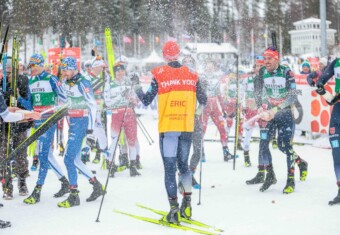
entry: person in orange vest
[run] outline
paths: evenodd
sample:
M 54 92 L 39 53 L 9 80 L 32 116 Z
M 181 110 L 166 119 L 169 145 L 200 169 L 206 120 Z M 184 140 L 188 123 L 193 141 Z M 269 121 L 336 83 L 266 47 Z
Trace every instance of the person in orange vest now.
M 180 217 L 191 218 L 192 213 L 191 202 L 191 191 L 192 179 L 190 170 L 188 166 L 188 160 L 194 128 L 194 118 L 196 107 L 196 100 L 203 105 L 207 103 L 207 97 L 198 78 L 198 75 L 190 70 L 187 66 L 183 66 L 177 61 L 180 53 L 180 48 L 176 42 L 169 41 L 164 44 L 162 51 L 164 59 L 168 62 L 166 65 L 158 67 L 152 70 L 153 78 L 150 87 L 145 94 L 139 84 L 139 79 L 136 75 L 132 79 L 135 86 L 135 92 L 144 105 L 149 105 L 158 94 L 158 108 L 159 122 L 158 124 L 160 149 L 165 171 L 165 185 L 170 205 L 170 211 L 167 215 L 163 217 L 163 221 L 178 224 L 180 221 Z M 178 204 L 176 175 L 177 165 L 180 173 L 179 182 L 179 190 L 183 196 L 182 203 L 180 209 Z

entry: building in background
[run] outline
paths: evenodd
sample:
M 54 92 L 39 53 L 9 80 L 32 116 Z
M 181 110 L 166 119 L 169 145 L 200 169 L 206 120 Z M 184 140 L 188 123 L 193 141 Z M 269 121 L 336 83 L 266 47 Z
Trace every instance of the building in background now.
M 311 56 L 320 56 L 321 50 L 321 31 L 320 26 L 321 20 L 316 18 L 311 17 L 300 21 L 294 22 L 295 29 L 290 31 L 289 32 L 291 39 L 291 53 L 297 55 L 305 55 L 307 54 Z M 327 46 L 334 46 L 335 42 L 335 37 L 336 29 L 330 29 L 329 26 L 331 23 L 330 21 L 326 21 L 327 35 Z

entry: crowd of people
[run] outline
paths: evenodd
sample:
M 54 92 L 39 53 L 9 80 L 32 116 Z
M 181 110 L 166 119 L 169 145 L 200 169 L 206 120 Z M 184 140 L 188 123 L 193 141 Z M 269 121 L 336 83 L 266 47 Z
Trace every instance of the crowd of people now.
M 287 156 L 287 182 L 282 192 L 286 194 L 293 193 L 295 188 L 295 167 L 298 167 L 300 180 L 305 181 L 308 174 L 308 163 L 294 151 L 292 143 L 295 131 L 294 115 L 292 109 L 297 99 L 295 77 L 289 66 L 281 63 L 278 51 L 273 46 L 265 50 L 262 56 L 257 57 L 252 71 L 241 79 L 235 71 L 231 70 L 227 74 L 211 59 L 206 59 L 201 66 L 203 71 L 198 71 L 194 56 L 186 55 L 180 61 L 181 51 L 177 42 L 169 41 L 164 44 L 162 51 L 166 64 L 153 69 L 151 83 L 146 92 L 141 85 L 138 74 L 127 74 L 127 61 L 119 60 L 113 65 L 114 77 L 111 76 L 107 63 L 98 55 L 84 63 L 82 72 L 76 58 L 66 57 L 60 63 L 58 76 L 51 74 L 49 65 L 46 66 L 44 57 L 39 54 L 32 55 L 27 66 L 31 74 L 25 74 L 23 64 L 19 62 L 17 82 L 17 107 L 12 107 L 9 102 L 14 93 L 11 89 L 12 68 L 9 63 L 0 67 L 0 78 L 1 82 L 0 99 L 1 131 L 0 140 L 2 144 L 0 154 L 2 164 L 1 171 L 4 200 L 12 200 L 14 189 L 12 179 L 15 175 L 18 179 L 19 195 L 28 197 L 22 201 L 31 205 L 39 203 L 49 168 L 54 172 L 61 183 L 61 189 L 53 195 L 57 198 L 69 194 L 67 198 L 56 205 L 59 207 L 68 208 L 80 205 L 78 175 L 86 177 L 93 188 L 92 194 L 85 201 L 92 202 L 106 193 L 104 186 L 100 183 L 88 166 L 92 152 L 96 152 L 92 164 L 101 164 L 107 169 L 110 176 L 114 177 L 116 173 L 129 169 L 131 177 L 141 176 L 140 146 L 137 136 L 137 115 L 134 108 L 140 102 L 147 107 L 157 96 L 158 102 L 158 124 L 160 152 L 164 166 L 165 186 L 170 207 L 169 213 L 163 217 L 164 222 L 179 224 L 182 218 L 190 219 L 192 215 L 191 199 L 192 187 L 200 187 L 194 175 L 200 161 L 205 161 L 204 138 L 210 117 L 216 126 L 219 133 L 223 152 L 222 161 L 228 161 L 235 158 L 228 146 L 231 129 L 238 117 L 242 116 L 241 120 L 237 120 L 239 127 L 237 148 L 244 153 L 244 165 L 249 168 L 252 164 L 251 157 L 258 162 L 258 171 L 255 177 L 246 181 L 246 184 L 261 184 L 260 191 L 264 192 L 277 182 L 269 146 L 272 139 L 277 137 L 277 147 Z M 321 58 L 319 71 L 312 71 L 307 61 L 302 64 L 301 74 L 307 74 L 309 86 L 315 86 L 318 94 L 325 95 L 326 91 L 324 87 L 334 74 L 336 81 L 335 90 L 336 94 L 329 103 L 334 106 L 331 119 L 329 132 L 339 193 L 329 204 L 340 204 L 339 114 L 340 77 L 340 60 L 336 59 L 328 65 Z M 31 171 L 39 170 L 35 187 L 30 195 L 26 183 L 29 170 L 26 150 L 22 152 L 12 161 L 6 161 L 8 122 L 13 122 L 14 134 L 10 148 L 14 149 L 30 135 L 33 129 L 39 128 L 60 107 L 65 104 L 68 106 L 67 118 L 52 126 L 37 139 L 33 153 L 34 157 Z M 56 130 L 62 133 L 66 119 L 69 127 L 67 139 L 60 135 L 58 142 L 67 172 L 64 173 L 56 158 L 53 144 Z M 260 129 L 259 153 L 251 152 L 250 143 L 256 122 Z M 111 136 L 107 135 L 106 124 L 110 123 Z M 2 221 L 0 227 L 8 227 L 11 223 Z M 178 203 L 178 190 L 182 196 L 182 202 Z M 107 121 L 107 113 L 111 113 L 111 123 Z M 115 159 L 116 151 L 119 147 L 119 160 Z M 193 146 L 193 155 L 189 157 L 191 146 Z M 7 90 L 2 84 L 7 80 Z M 176 176 L 179 170 L 179 178 L 177 183 Z M 63 140 L 68 139 L 64 148 Z M 23 109 L 27 112 L 18 112 Z

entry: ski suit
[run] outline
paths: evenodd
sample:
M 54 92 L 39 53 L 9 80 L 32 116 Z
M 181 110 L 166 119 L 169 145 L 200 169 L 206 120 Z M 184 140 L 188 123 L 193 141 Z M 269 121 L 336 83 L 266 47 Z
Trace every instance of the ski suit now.
M 57 98 L 62 103 L 66 102 L 66 95 L 62 84 L 56 76 L 50 74 L 45 71 L 33 77 L 29 81 L 29 86 L 27 100 L 20 96 L 18 100 L 27 110 L 33 110 L 38 112 L 42 112 L 46 110 L 55 106 Z M 56 161 L 49 159 L 54 155 L 49 154 L 53 141 L 54 134 L 56 129 L 56 125 L 53 125 L 50 129 L 43 134 L 38 140 L 39 155 L 38 156 L 40 163 L 39 174 L 38 176 L 37 185 L 43 185 L 48 171 L 48 164 L 50 164 L 53 170 L 56 174 L 59 179 L 63 177 L 64 175 L 60 167 Z M 37 120 L 34 124 L 36 130 L 53 112 L 50 112 L 44 115 L 43 115 L 41 120 Z
M 230 128 L 231 128 L 233 124 L 233 120 L 237 115 L 237 92 L 238 94 L 237 87 L 237 77 L 232 77 L 234 78 L 230 78 L 226 91 L 226 93 L 224 97 L 224 109 L 226 113 L 227 117 L 227 121 L 226 132 L 229 137 Z M 243 89 L 244 91 L 243 85 L 241 81 L 239 81 L 239 90 L 240 96 L 239 94 L 239 99 L 242 100 L 243 94 Z M 243 130 L 243 125 L 242 120 L 240 117 L 239 130 L 239 138 L 242 138 Z
M 93 133 L 96 137 L 96 142 L 97 140 L 99 150 L 102 152 L 106 150 L 108 146 L 106 133 L 104 127 L 106 127 L 102 124 L 102 120 L 103 106 L 104 105 L 103 98 L 103 89 L 102 87 L 94 91 L 93 91 L 97 106 L 97 110 L 95 118 L 95 125 L 93 131 Z M 83 76 L 91 82 L 91 85 L 100 80 L 101 78 L 95 76 L 94 74 L 90 73 L 85 73 L 87 74 Z
M 296 154 L 294 152 L 292 145 L 292 139 L 294 135 L 295 122 L 292 111 L 292 107 L 296 100 L 296 85 L 294 76 L 289 68 L 285 66 L 279 65 L 278 68 L 271 73 L 265 69 L 260 74 L 258 91 L 262 91 L 261 99 L 257 99 L 257 106 L 267 105 L 269 110 L 276 107 L 278 111 L 273 119 L 268 122 L 261 120 L 259 159 L 259 165 L 267 166 L 272 162 L 271 158 L 272 158 L 269 148 L 269 143 L 276 129 L 278 130 L 278 138 L 279 148 L 287 157 L 288 172 L 292 174 L 294 173 L 294 167 Z
M 331 146 L 335 173 L 337 181 L 337 184 L 340 188 L 340 130 L 340 103 L 336 102 L 333 108 L 330 121 L 329 130 L 329 139 Z M 334 74 L 335 80 L 335 93 L 338 94 L 340 93 L 340 58 L 336 58 L 336 59 L 332 61 L 324 71 L 317 81 L 317 85 L 325 85 Z
M 112 137 L 111 145 L 109 149 L 109 161 L 114 160 L 113 156 L 116 145 L 119 140 L 119 134 L 122 127 L 124 130 L 124 134 L 126 138 L 129 150 L 130 161 L 136 160 L 137 152 L 137 124 L 136 115 L 133 108 L 137 101 L 137 98 L 133 92 L 132 94 L 132 85 L 129 78 L 125 76 L 122 80 L 116 79 L 111 82 L 108 78 L 105 84 L 104 93 L 104 99 L 106 107 L 112 112 L 111 133 L 111 139 Z
M 225 126 L 225 121 L 220 110 L 219 105 L 223 108 L 223 102 L 221 94 L 221 80 L 223 76 L 222 72 L 212 72 L 214 73 L 202 75 L 202 83 L 207 84 L 206 88 L 206 92 L 208 99 L 207 103 L 203 110 L 203 118 L 201 118 L 202 121 L 203 137 L 207 128 L 207 123 L 210 116 L 219 131 L 222 146 L 227 146 L 228 141 Z
M 257 115 L 257 107 L 254 94 L 254 76 L 250 76 L 244 80 L 244 84 L 243 84 L 245 95 L 243 112 L 245 116 L 245 119 L 248 120 Z M 254 123 L 250 123 L 250 125 L 246 128 L 245 128 L 244 149 L 245 151 L 249 151 L 250 143 L 254 126 L 255 126 L 255 121 Z
M 79 72 L 71 78 L 72 82 L 66 81 L 64 85 L 65 89 L 70 105 L 68 112 L 69 134 L 65 153 L 64 162 L 67 169 L 70 186 L 77 188 L 77 168 L 86 178 L 90 179 L 94 177 L 92 173 L 81 160 L 80 152 L 83 140 L 86 135 L 88 130 L 93 130 L 95 123 L 96 111 L 96 103 L 90 82 L 83 76 Z
M 180 191 L 185 195 L 191 195 L 191 190 L 192 180 L 191 173 L 188 166 L 188 160 L 192 139 L 192 135 L 194 128 L 194 117 L 196 106 L 196 98 L 201 105 L 206 103 L 207 99 L 196 73 L 192 73 L 187 66 L 182 66 L 178 61 L 171 61 L 167 65 L 158 67 L 152 70 L 153 78 L 149 89 L 145 94 L 139 85 L 135 89 L 137 95 L 144 105 L 149 105 L 158 93 L 158 109 L 159 121 L 158 125 L 160 149 L 161 154 L 165 171 L 165 186 L 169 200 L 177 200 L 176 163 L 180 173 Z

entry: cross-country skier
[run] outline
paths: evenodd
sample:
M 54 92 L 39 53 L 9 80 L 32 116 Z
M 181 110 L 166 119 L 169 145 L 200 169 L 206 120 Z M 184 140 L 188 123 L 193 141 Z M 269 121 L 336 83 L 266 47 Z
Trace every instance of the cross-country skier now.
M 77 61 L 74 57 L 67 57 L 62 60 L 61 67 L 64 73 L 65 83 L 65 89 L 70 107 L 68 111 L 69 129 L 69 133 L 64 160 L 65 165 L 67 169 L 70 186 L 70 193 L 68 198 L 58 204 L 59 207 L 68 208 L 80 205 L 80 203 L 77 179 L 78 176 L 76 168 L 88 179 L 90 184 L 93 185 L 93 191 L 88 199 L 85 200 L 88 202 L 93 201 L 104 194 L 105 192 L 101 184 L 81 160 L 80 153 L 83 140 L 86 136 L 86 141 L 91 144 L 95 142 L 95 139 L 93 135 L 93 130 L 95 122 L 96 112 L 96 103 L 92 89 L 91 83 L 82 75 L 78 72 Z
M 287 166 L 288 170 L 287 183 L 282 192 L 286 194 L 294 192 L 295 187 L 294 170 L 295 161 L 297 161 L 301 172 L 307 173 L 307 164 L 295 154 L 292 144 L 292 139 L 294 135 L 294 131 L 295 125 L 292 110 L 292 106 L 296 100 L 296 85 L 294 75 L 289 68 L 279 64 L 279 54 L 277 50 L 271 47 L 269 47 L 263 54 L 266 68 L 260 74 L 256 88 L 255 94 L 258 95 L 257 99 L 257 105 L 259 109 L 258 113 L 261 113 L 262 123 L 261 121 L 259 160 L 259 172 L 255 178 L 264 178 L 264 170 L 268 171 L 267 172 L 264 182 L 260 189 L 262 192 L 268 189 L 273 184 L 277 182 L 272 163 L 272 157 L 269 148 L 269 143 L 275 129 L 278 128 L 278 142 L 280 151 L 286 154 L 287 158 Z
M 263 67 L 264 63 L 264 59 L 261 55 L 261 57 L 257 57 L 255 63 L 254 67 L 253 74 L 245 79 L 244 82 L 245 99 L 244 102 L 245 102 L 243 110 L 245 117 L 246 120 L 250 120 L 252 118 L 257 115 L 257 108 L 256 101 L 254 95 L 254 79 L 258 79 L 260 69 Z M 247 167 L 251 166 L 250 155 L 249 155 L 251 136 L 252 138 L 252 133 L 255 125 L 255 121 L 254 121 L 245 127 L 244 148 L 244 158 L 245 166 Z
M 223 102 L 223 98 L 221 94 L 221 81 L 223 78 L 223 71 L 218 71 L 213 61 L 207 60 L 205 66 L 205 70 L 200 76 L 202 84 L 204 84 L 208 99 L 207 105 L 204 107 L 201 120 L 202 120 L 203 132 L 205 134 L 209 117 L 212 119 L 218 130 L 220 134 L 220 138 L 223 150 L 224 161 L 228 161 L 228 160 L 233 158 L 233 157 L 228 148 L 228 140 L 225 125 L 225 121 L 223 117 L 222 113 L 220 109 L 224 108 Z
M 104 111 L 103 91 L 103 87 L 101 87 L 94 92 L 94 96 L 96 101 L 97 106 L 97 110 L 95 120 L 95 125 L 93 131 L 94 136 L 96 137 L 96 141 L 98 144 L 96 154 L 93 163 L 98 164 L 100 161 L 102 154 L 106 155 L 108 145 L 107 140 L 106 134 L 102 120 L 102 115 Z M 91 68 L 90 72 L 85 75 L 85 78 L 89 80 L 92 86 L 96 83 L 104 79 L 99 76 L 102 74 L 103 70 L 106 65 L 99 55 L 91 60 Z M 92 149 L 96 146 L 86 146 Z M 84 149 L 82 152 L 85 153 Z M 90 154 L 90 150 L 88 154 Z
M 150 104 L 158 93 L 158 113 L 159 120 L 158 127 L 160 138 L 160 148 L 165 171 L 165 185 L 170 206 L 170 212 L 162 219 L 171 223 L 180 223 L 180 216 L 187 218 L 191 218 L 192 213 L 191 204 L 191 195 L 192 179 L 190 170 L 188 166 L 188 160 L 194 127 L 194 117 L 196 106 L 196 98 L 202 104 L 206 104 L 207 98 L 201 86 L 200 82 L 196 73 L 192 73 L 188 67 L 181 65 L 178 61 L 178 57 L 180 53 L 180 47 L 174 41 L 167 41 L 162 48 L 164 58 L 169 64 L 152 69 L 153 78 L 149 89 L 145 94 L 140 86 L 136 85 L 135 90 L 138 97 L 146 106 Z M 176 175 L 177 165 L 180 173 L 180 191 L 184 197 L 180 209 L 177 197 L 177 190 Z M 137 85 L 140 82 L 137 76 L 132 78 Z
M 17 122 L 23 120 L 27 120 L 32 119 L 37 120 L 41 118 L 41 117 L 40 113 L 36 112 L 22 113 L 18 112 L 20 109 L 16 107 L 7 107 L 6 102 L 4 98 L 3 94 L 0 90 L 0 122 L 4 121 L 5 122 Z M 0 220 L 0 226 L 1 230 L 2 228 L 11 227 L 11 222 L 7 221 Z M 4 153 L 1 152 L 5 150 L 0 150 L 0 153 Z M 0 208 L 4 205 L 0 204 Z M 0 66 L 1 68 L 1 63 Z
M 19 96 L 18 101 L 27 109 L 42 112 L 55 107 L 57 98 L 62 102 L 66 102 L 66 95 L 61 82 L 57 77 L 44 71 L 44 59 L 42 55 L 38 54 L 33 54 L 30 59 L 28 67 L 31 69 L 32 77 L 29 81 L 29 86 L 27 100 Z M 49 165 L 51 165 L 53 170 L 62 184 L 61 189 L 53 197 L 60 197 L 69 192 L 68 187 L 68 181 L 64 175 L 61 168 L 52 154 L 49 154 L 52 145 L 54 134 L 56 129 L 56 125 L 54 125 L 39 138 L 38 141 L 39 154 L 38 156 L 40 164 L 38 179 L 34 190 L 30 196 L 24 200 L 24 203 L 29 204 L 35 204 L 39 202 L 42 188 L 48 172 Z M 43 115 L 42 119 L 34 123 L 36 129 L 50 116 L 53 114 L 53 110 Z
M 24 196 L 28 195 L 28 191 L 26 183 L 26 178 L 29 174 L 28 165 L 27 155 L 27 151 L 23 151 L 18 154 L 12 164 L 15 163 L 15 167 L 12 165 L 12 169 L 18 178 L 19 195 Z M 21 123 L 16 123 L 11 125 L 12 131 L 16 134 L 10 138 L 13 144 L 13 150 L 22 142 L 27 138 L 27 130 L 32 126 L 33 122 L 23 122 Z M 18 74 L 16 81 L 16 85 L 18 93 L 21 97 L 27 98 L 28 83 L 28 79 L 26 75 Z M 12 83 L 12 63 L 8 62 L 6 64 L 7 86 L 6 90 L 7 96 L 6 94 L 5 100 L 9 106 L 10 100 L 9 96 L 14 94 L 11 89 Z M 3 187 L 4 193 L 3 198 L 10 201 L 13 197 L 13 191 L 12 176 L 8 175 L 3 183 Z M 0 142 L 8 143 L 7 135 L 3 141 L 1 134 L 0 136 Z M 19 101 L 16 105 L 23 110 L 24 108 Z M 1 125 L 5 125 L 5 134 L 8 130 L 8 125 L 3 124 Z M 3 84 L 3 80 L 1 80 L 0 85 L 2 88 Z M 6 171 L 6 174 L 10 174 L 11 172 Z
M 334 168 L 335 173 L 337 182 L 338 194 L 333 200 L 329 201 L 329 205 L 340 204 L 340 121 L 339 117 L 340 111 L 340 105 L 339 101 L 340 97 L 340 58 L 337 58 L 331 62 L 323 72 L 319 78 L 316 83 L 317 88 L 316 92 L 321 95 L 324 95 L 326 92 L 324 86 L 334 75 L 335 79 L 335 96 L 333 100 L 328 104 L 333 105 L 333 110 L 331 116 L 329 128 L 329 140 L 331 145 L 332 151 L 333 160 Z M 314 87 L 314 82 L 310 84 Z
M 136 104 L 137 104 L 138 100 L 132 89 L 132 84 L 130 78 L 126 76 L 126 64 L 119 62 L 114 65 L 115 80 L 110 81 L 110 78 L 107 79 L 104 92 L 104 98 L 106 107 L 112 112 L 111 123 L 111 140 L 112 138 L 109 154 L 109 160 L 114 162 L 114 156 L 113 156 L 117 141 L 119 141 L 119 134 L 122 127 L 126 138 L 129 151 L 130 163 L 130 176 L 134 177 L 141 174 L 137 171 L 136 163 L 137 155 L 137 124 L 136 115 L 133 109 Z M 111 170 L 111 176 L 117 170 L 117 166 L 115 164 Z M 127 155 L 125 154 L 126 160 L 120 160 L 127 165 Z
M 195 119 L 193 137 L 192 143 L 193 149 L 193 153 L 190 159 L 190 170 L 192 174 L 192 186 L 195 188 L 200 188 L 200 186 L 196 179 L 195 180 L 194 174 L 201 158 L 201 157 L 204 153 L 203 136 L 202 123 L 200 119 L 202 112 L 203 108 L 200 104 L 196 109 L 195 115 Z M 194 58 L 190 56 L 187 56 L 182 59 L 182 64 L 183 66 L 187 66 L 192 72 L 196 72 L 196 63 Z

